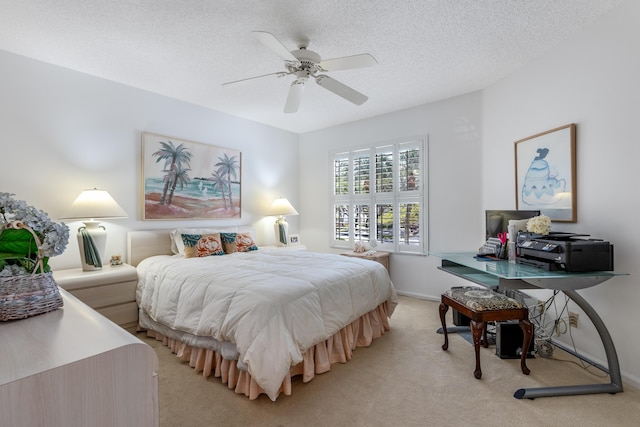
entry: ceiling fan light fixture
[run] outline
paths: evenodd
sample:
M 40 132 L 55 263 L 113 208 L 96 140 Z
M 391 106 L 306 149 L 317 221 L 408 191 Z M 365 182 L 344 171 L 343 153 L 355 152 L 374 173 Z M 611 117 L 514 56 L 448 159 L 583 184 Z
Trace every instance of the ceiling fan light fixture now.
M 292 82 L 287 98 L 284 109 L 284 113 L 294 113 L 298 111 L 300 106 L 305 85 L 308 79 L 307 77 L 300 77 Z
M 306 82 L 312 76 L 318 85 L 356 105 L 360 105 L 369 100 L 367 96 L 326 75 L 317 75 L 318 72 L 325 72 L 375 66 L 377 62 L 373 56 L 368 53 L 336 58 L 323 61 L 320 55 L 314 51 L 308 50 L 306 46 L 300 46 L 298 50 L 289 51 L 272 33 L 261 31 L 251 32 L 259 41 L 282 59 L 287 72 L 273 73 L 226 83 L 222 85 L 233 84 L 266 77 L 281 77 L 292 74 L 296 75 L 296 80 L 291 84 L 284 109 L 284 113 L 293 113 L 298 111 Z

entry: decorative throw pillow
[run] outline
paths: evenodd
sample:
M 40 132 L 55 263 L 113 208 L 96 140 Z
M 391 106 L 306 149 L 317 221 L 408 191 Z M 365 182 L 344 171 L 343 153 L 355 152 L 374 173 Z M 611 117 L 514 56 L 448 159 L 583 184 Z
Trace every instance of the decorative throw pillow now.
M 259 249 L 258 248 L 250 234 L 251 233 L 220 233 L 224 248 L 225 253 L 229 254 L 237 252 L 244 252 L 251 251 Z
M 218 233 L 222 231 L 220 228 L 179 228 L 175 229 L 170 232 L 171 244 L 172 253 L 177 254 L 184 255 L 184 243 L 182 237 L 183 234 L 201 235 Z
M 184 245 L 185 258 L 196 257 L 202 257 L 218 255 L 224 255 L 223 245 L 222 245 L 220 233 L 213 234 L 181 234 Z
M 220 232 L 222 244 L 223 242 L 224 252 L 227 254 L 229 254 L 237 252 L 237 248 L 236 241 L 237 233 Z
M 258 248 L 254 240 L 251 235 L 252 234 L 246 233 L 237 233 L 236 242 L 238 252 L 245 252 L 257 250 Z

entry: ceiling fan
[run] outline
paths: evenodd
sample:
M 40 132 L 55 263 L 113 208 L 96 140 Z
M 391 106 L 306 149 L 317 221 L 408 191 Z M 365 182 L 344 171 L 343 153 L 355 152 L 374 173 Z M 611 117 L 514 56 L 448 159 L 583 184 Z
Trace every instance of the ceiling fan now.
M 294 75 L 295 79 L 291 84 L 284 109 L 284 113 L 293 113 L 298 111 L 305 85 L 310 78 L 314 79 L 318 85 L 359 106 L 368 100 L 367 96 L 326 75 L 321 73 L 325 72 L 370 67 L 377 64 L 376 59 L 368 53 L 323 60 L 319 54 L 310 50 L 305 46 L 300 46 L 298 50 L 289 51 L 272 33 L 261 31 L 255 31 L 251 33 L 267 47 L 284 60 L 285 71 L 272 73 L 224 83 L 223 86 L 239 84 L 251 80 L 274 77 L 279 78 L 290 75 Z

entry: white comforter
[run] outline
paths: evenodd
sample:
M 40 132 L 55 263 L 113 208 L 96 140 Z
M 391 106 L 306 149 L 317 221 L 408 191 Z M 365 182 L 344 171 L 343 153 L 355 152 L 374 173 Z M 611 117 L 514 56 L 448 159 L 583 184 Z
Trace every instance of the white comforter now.
M 181 256 L 156 256 L 146 259 L 137 266 L 139 278 L 137 298 L 141 310 L 153 320 L 174 330 L 234 343 L 240 360 L 247 368 L 252 377 L 273 401 L 277 398 L 277 391 L 290 368 L 302 361 L 302 354 L 312 346 L 327 339 L 345 326 L 384 302 L 389 301 L 389 316 L 398 301 L 395 290 L 384 267 L 375 262 L 336 255 L 277 249 L 261 249 L 251 252 L 201 258 L 185 258 Z

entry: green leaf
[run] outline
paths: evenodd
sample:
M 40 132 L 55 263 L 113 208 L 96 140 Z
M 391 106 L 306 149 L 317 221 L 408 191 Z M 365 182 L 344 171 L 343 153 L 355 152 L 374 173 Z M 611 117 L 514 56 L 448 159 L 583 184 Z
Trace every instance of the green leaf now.
M 0 259 L 13 259 L 27 257 L 34 254 L 37 254 L 37 246 L 32 234 L 28 231 L 24 229 L 4 229 L 0 234 Z

